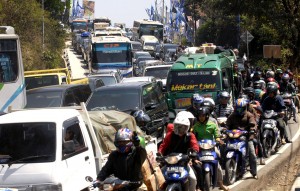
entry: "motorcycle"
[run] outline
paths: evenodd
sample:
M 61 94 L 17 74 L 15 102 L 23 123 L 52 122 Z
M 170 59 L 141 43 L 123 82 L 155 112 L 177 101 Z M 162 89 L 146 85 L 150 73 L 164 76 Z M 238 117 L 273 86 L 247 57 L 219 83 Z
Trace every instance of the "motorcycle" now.
M 188 190 L 189 186 L 188 175 L 189 177 L 188 166 L 188 162 L 190 161 L 190 157 L 187 155 L 180 153 L 171 153 L 170 155 L 166 156 L 157 156 L 156 160 L 163 166 L 161 169 L 166 181 L 165 183 L 166 189 L 164 190 L 168 191 L 172 191 L 174 190 L 179 191 Z
M 129 188 L 132 186 L 137 186 L 141 185 L 141 182 L 139 181 L 135 182 L 120 180 L 120 179 L 113 176 L 111 176 L 107 178 L 102 182 L 97 181 L 92 181 L 92 185 L 90 187 L 91 191 L 92 190 L 96 188 L 99 188 L 99 191 L 128 191 L 132 190 Z
M 285 91 L 282 95 L 283 100 L 286 107 L 285 111 L 285 115 L 284 120 L 286 123 L 287 125 L 288 120 L 290 120 L 293 116 L 294 118 L 293 113 L 293 105 L 292 107 L 293 103 L 292 105 L 293 101 L 293 95 L 290 93 L 286 92 Z
M 208 191 L 212 188 L 215 188 L 217 185 L 217 181 L 218 161 L 218 156 L 216 152 L 215 151 L 216 142 L 208 139 L 205 139 L 198 142 L 200 149 L 200 153 L 199 151 L 198 156 L 199 162 L 200 160 L 202 164 L 201 173 L 200 177 L 198 177 L 200 180 L 200 186 L 201 190 Z
M 281 145 L 280 131 L 279 130 L 277 127 L 277 121 L 275 120 L 278 115 L 278 113 L 273 110 L 267 110 L 263 112 L 261 126 L 261 131 L 262 135 L 261 137 L 262 141 L 262 145 L 264 152 L 264 153 L 267 158 L 271 156 L 270 155 L 275 153 Z
M 242 177 L 245 172 L 244 171 L 246 165 L 245 163 L 245 159 L 244 161 L 242 157 L 246 155 L 247 139 L 246 135 L 248 134 L 248 131 L 236 129 L 232 129 L 234 130 L 226 130 L 225 133 L 227 141 L 226 146 L 226 150 L 225 177 L 225 181 L 230 185 L 234 183 L 239 177 Z

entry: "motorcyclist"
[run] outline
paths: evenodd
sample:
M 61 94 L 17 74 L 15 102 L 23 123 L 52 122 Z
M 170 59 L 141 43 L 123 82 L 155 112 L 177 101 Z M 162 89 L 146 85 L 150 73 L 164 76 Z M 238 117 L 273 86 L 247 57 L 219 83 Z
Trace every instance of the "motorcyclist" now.
M 200 94 L 196 93 L 192 95 L 191 100 L 191 106 L 186 109 L 186 111 L 187 111 L 191 112 L 195 117 L 197 113 L 197 111 L 200 107 L 203 101 L 204 101 L 204 96 L 203 98 Z
M 296 90 L 296 93 L 298 93 L 298 87 L 294 78 L 294 75 L 291 71 L 287 74 L 289 74 L 290 78 L 289 82 L 293 84 Z M 298 108 L 298 113 L 300 113 L 300 101 L 298 96 L 295 96 L 295 104 Z
M 233 108 L 231 104 L 229 104 L 229 101 L 231 97 L 229 93 L 227 91 L 223 91 L 218 94 L 218 97 L 219 103 L 215 108 L 215 113 L 217 117 L 227 117 L 233 112 Z
M 282 69 L 276 69 L 275 76 L 275 80 L 279 83 L 280 83 L 283 73 Z
M 142 110 L 136 110 L 138 111 L 134 111 L 132 115 L 134 117 L 137 124 L 137 126 L 139 126 L 143 131 L 146 126 L 148 122 L 149 123 L 151 120 L 148 114 L 147 114 Z
M 248 87 L 245 91 L 248 97 L 248 101 L 247 110 L 248 111 L 254 116 L 257 124 L 260 124 L 260 117 L 262 114 L 263 113 L 260 102 L 255 100 L 255 92 L 253 88 L 252 87 Z M 260 129 L 260 125 L 258 125 L 257 130 L 256 138 L 254 141 L 255 144 L 257 144 L 258 152 L 258 156 L 260 159 L 260 163 L 261 165 L 265 165 L 265 163 L 263 154 L 263 150 L 262 145 L 260 141 L 260 136 L 261 132 Z
M 295 86 L 291 83 L 289 81 L 290 79 L 289 74 L 285 73 L 284 73 L 282 77 L 282 81 L 280 85 L 280 89 L 279 89 L 281 93 L 283 93 L 287 92 L 291 94 L 294 94 L 296 91 Z M 296 109 L 293 99 L 291 100 L 292 102 L 292 109 L 293 111 L 294 121 L 297 122 L 296 113 Z
M 199 146 L 197 142 L 197 140 L 194 134 L 188 131 L 190 127 L 190 120 L 184 115 L 178 114 L 181 112 L 179 112 L 176 117 L 174 121 L 174 129 L 172 132 L 168 132 L 166 136 L 163 141 L 159 147 L 158 151 L 158 155 L 161 155 L 166 156 L 172 153 L 181 153 L 185 154 L 187 153 L 189 149 L 191 149 L 196 152 L 199 152 Z M 197 179 L 196 178 L 194 170 L 190 167 L 189 168 L 189 190 L 196 190 Z
M 285 123 L 283 119 L 285 106 L 282 97 L 279 95 L 277 95 L 278 87 L 278 86 L 274 84 L 267 86 L 267 93 L 266 91 L 267 97 L 263 100 L 262 105 L 262 107 L 263 111 L 268 110 L 273 110 L 278 113 L 280 113 L 280 114 L 281 117 L 276 118 L 277 124 L 283 139 L 282 141 L 283 143 L 287 142 L 291 142 L 288 137 Z
M 218 127 L 217 128 L 216 124 L 209 120 L 210 113 L 209 108 L 205 107 L 203 107 L 198 110 L 198 116 L 197 114 L 198 122 L 197 121 L 193 128 L 193 132 L 194 132 L 198 141 L 205 139 L 214 140 L 217 142 L 219 142 L 224 143 L 219 139 L 220 135 Z M 223 184 L 223 180 L 222 169 L 220 163 L 218 163 L 218 168 L 217 181 L 219 185 L 220 189 L 224 190 L 228 190 L 230 189 Z M 220 151 L 215 146 L 216 152 L 217 153 L 218 153 L 220 159 Z
M 262 77 L 262 72 L 260 71 L 255 71 L 252 79 L 254 84 L 255 81 L 259 81 L 261 84 L 261 89 L 264 90 L 265 90 L 266 86 L 266 84 L 263 78 Z
M 236 99 L 234 111 L 228 118 L 226 123 L 228 130 L 237 129 L 245 130 L 249 132 L 256 132 L 256 126 L 257 124 L 253 114 L 252 114 L 248 111 L 247 110 L 247 105 L 248 105 L 247 101 L 243 98 Z M 250 134 L 248 138 L 248 142 L 247 147 L 249 158 L 250 167 L 250 171 L 252 175 L 256 180 L 257 178 L 257 166 L 256 157 L 253 140 L 254 136 Z M 244 153 L 243 156 L 243 160 L 246 161 L 246 153 Z M 245 166 L 244 168 L 244 172 L 245 172 L 246 168 Z
M 147 156 L 146 150 L 140 146 L 140 141 L 136 133 L 127 128 L 123 127 L 117 131 L 115 135 L 115 139 L 114 143 L 117 149 L 109 154 L 108 160 L 99 173 L 97 179 L 100 183 L 112 174 L 119 179 L 124 180 L 136 182 L 141 181 L 141 184 L 131 185 L 127 187 L 127 191 L 137 190 L 142 183 L 143 178 L 141 172 L 141 168 Z
M 265 93 L 262 89 L 262 86 L 260 82 L 259 81 L 255 81 L 253 84 L 254 92 L 255 90 L 255 95 L 254 99 L 257 101 L 261 101 L 262 97 Z

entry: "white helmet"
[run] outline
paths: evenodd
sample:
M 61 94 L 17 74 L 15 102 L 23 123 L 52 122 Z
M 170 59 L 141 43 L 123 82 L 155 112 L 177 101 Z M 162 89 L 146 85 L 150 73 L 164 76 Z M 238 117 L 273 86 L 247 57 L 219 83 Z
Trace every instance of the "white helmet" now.
M 193 119 L 194 117 L 194 116 L 191 112 L 187 111 L 181 111 L 176 115 L 179 116 L 184 116 L 188 118 L 189 119 Z
M 188 132 L 190 125 L 190 121 L 188 117 L 184 115 L 177 115 L 174 121 L 174 132 L 175 134 L 180 136 L 184 135 Z

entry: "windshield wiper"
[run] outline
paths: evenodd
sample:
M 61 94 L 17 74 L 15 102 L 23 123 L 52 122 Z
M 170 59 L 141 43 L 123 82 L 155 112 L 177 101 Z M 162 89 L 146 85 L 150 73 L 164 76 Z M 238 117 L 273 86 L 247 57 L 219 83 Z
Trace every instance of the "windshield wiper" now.
M 12 164 L 14 164 L 18 162 L 32 159 L 45 158 L 52 157 L 52 155 L 36 155 L 34 156 L 29 156 L 15 160 L 8 163 L 9 168 Z

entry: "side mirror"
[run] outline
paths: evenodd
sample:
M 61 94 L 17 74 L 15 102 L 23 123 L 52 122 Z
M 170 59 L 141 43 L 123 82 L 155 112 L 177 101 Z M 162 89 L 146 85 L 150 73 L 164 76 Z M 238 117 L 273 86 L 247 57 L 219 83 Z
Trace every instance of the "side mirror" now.
M 71 141 L 65 141 L 63 144 L 63 153 L 65 154 L 69 154 L 75 152 L 75 144 L 73 140 L 69 140 Z
M 228 89 L 229 87 L 229 82 L 227 78 L 223 78 L 222 85 L 223 83 L 223 89 Z

